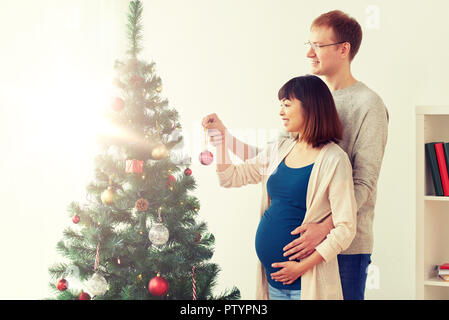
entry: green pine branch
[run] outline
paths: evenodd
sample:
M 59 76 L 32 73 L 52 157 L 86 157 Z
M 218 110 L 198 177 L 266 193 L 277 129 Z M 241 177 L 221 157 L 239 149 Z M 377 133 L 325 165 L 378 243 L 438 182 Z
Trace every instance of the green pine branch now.
M 143 8 L 141 2 L 138 0 L 130 2 L 129 7 L 130 12 L 128 16 L 127 32 L 131 47 L 128 52 L 132 57 L 136 58 L 143 48 L 141 44 L 142 37 L 142 14 Z

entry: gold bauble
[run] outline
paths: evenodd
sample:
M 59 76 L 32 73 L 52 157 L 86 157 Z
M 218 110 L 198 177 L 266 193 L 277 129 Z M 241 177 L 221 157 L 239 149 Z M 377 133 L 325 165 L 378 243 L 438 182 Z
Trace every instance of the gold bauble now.
M 159 94 L 162 90 L 162 86 L 158 86 L 156 89 L 156 90 Z
M 152 157 L 157 160 L 160 160 L 167 157 L 168 155 L 168 151 L 165 145 L 161 143 L 159 143 L 153 148 L 152 153 Z
M 104 205 L 110 205 L 114 203 L 115 192 L 111 186 L 109 186 L 101 195 L 101 199 Z

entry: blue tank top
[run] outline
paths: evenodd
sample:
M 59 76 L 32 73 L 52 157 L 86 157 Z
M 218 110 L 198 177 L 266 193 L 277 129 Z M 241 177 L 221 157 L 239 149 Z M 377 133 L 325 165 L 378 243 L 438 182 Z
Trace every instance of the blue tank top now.
M 255 238 L 255 247 L 258 257 L 265 269 L 268 282 L 275 288 L 293 290 L 297 290 L 301 288 L 301 282 L 300 277 L 289 285 L 285 285 L 280 282 L 272 280 L 270 274 L 282 269 L 270 267 L 272 263 L 288 261 L 288 257 L 283 256 L 283 247 L 299 236 L 290 234 L 294 229 L 301 225 L 304 219 L 306 211 L 306 201 L 307 189 L 310 176 L 313 167 L 313 163 L 307 166 L 299 168 L 291 168 L 286 165 L 284 157 L 277 169 L 269 178 L 267 182 L 267 192 L 271 200 L 270 205 L 263 215 L 258 226 Z

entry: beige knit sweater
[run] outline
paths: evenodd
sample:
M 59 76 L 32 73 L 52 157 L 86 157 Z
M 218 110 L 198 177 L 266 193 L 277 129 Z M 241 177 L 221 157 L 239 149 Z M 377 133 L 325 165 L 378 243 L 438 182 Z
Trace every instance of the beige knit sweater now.
M 324 241 L 316 247 L 317 252 L 326 260 L 309 270 L 301 277 L 301 299 L 343 299 L 337 257 L 339 253 L 349 247 L 356 233 L 356 218 L 357 206 L 354 194 L 354 189 L 352 175 L 352 168 L 347 154 L 336 144 L 332 142 L 322 148 L 314 164 L 309 181 L 306 200 L 307 210 L 303 223 L 320 222 L 332 212 L 332 216 L 334 227 Z M 225 170 L 217 173 L 220 185 L 227 188 L 260 183 L 262 184 L 262 199 L 260 213 L 260 218 L 271 203 L 267 191 L 267 180 L 285 157 L 292 149 L 296 142 L 293 138 L 282 138 L 272 143 L 255 157 L 246 161 L 242 164 L 232 165 Z M 258 261 L 256 298 L 268 300 L 268 284 L 264 268 Z

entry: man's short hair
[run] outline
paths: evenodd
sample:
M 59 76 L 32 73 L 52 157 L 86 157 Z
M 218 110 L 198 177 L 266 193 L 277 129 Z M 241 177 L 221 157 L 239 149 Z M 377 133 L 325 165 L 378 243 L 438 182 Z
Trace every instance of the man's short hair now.
M 312 22 L 311 29 L 315 27 L 320 27 L 324 26 L 328 27 L 332 29 L 335 35 L 337 42 L 346 41 L 350 43 L 350 61 L 352 61 L 359 49 L 361 44 L 362 38 L 362 30 L 360 25 L 355 19 L 351 17 L 347 14 L 339 10 L 334 10 L 323 14 L 318 17 Z

